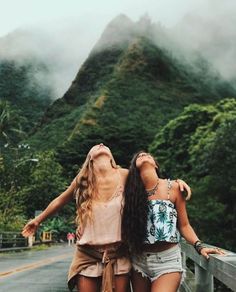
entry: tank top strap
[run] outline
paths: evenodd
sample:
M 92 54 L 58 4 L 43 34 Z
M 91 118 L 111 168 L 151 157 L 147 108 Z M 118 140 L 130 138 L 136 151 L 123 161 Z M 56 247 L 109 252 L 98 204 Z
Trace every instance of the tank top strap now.
M 170 191 L 172 187 L 172 184 L 170 178 L 168 178 L 167 181 L 167 189 L 168 187 L 167 194 L 167 198 L 169 201 L 170 197 Z

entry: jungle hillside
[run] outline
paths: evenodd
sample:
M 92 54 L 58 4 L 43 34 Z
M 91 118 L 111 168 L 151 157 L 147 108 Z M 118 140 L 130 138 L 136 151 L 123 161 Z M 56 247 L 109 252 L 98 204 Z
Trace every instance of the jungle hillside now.
M 159 25 L 154 23 L 146 16 L 135 22 L 124 15 L 119 15 L 109 23 L 80 68 L 66 92 L 55 99 L 48 75 L 51 69 L 49 62 L 32 55 L 20 62 L 0 57 L 0 230 L 7 231 L 20 230 L 26 221 L 34 216 L 36 210 L 43 210 L 53 198 L 65 190 L 77 173 L 91 147 L 102 142 L 110 148 L 116 161 L 120 166 L 128 168 L 133 154 L 142 149 L 151 152 L 159 163 L 163 177 L 182 178 L 192 187 L 192 198 L 187 204 L 190 221 L 199 236 L 203 241 L 232 250 L 235 249 L 236 215 L 236 82 L 222 77 L 218 70 L 199 52 L 185 52 L 170 38 L 170 34 Z M 44 224 L 63 232 L 74 230 L 75 204 L 71 203 L 59 212 L 54 219 L 50 219 Z M 43 83 L 38 81 L 37 76 L 46 76 Z

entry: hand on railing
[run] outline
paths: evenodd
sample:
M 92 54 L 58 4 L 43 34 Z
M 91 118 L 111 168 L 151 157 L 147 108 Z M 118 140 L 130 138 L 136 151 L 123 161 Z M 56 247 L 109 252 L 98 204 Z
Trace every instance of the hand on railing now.
M 27 223 L 24 227 L 21 233 L 24 237 L 28 237 L 34 235 L 38 228 L 40 224 L 36 219 L 33 219 Z
M 213 254 L 224 255 L 226 254 L 222 249 L 218 248 L 212 248 L 204 247 L 200 250 L 200 254 L 206 258 L 207 259 L 209 259 L 209 254 Z

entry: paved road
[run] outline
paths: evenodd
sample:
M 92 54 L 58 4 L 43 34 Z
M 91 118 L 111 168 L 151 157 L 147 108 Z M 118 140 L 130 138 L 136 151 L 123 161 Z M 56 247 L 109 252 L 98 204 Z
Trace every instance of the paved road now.
M 45 250 L 38 251 L 34 250 L 18 252 L 16 253 L 0 254 L 0 292 L 14 292 L 16 291 L 21 292 L 62 292 L 68 291 L 67 284 L 67 272 L 72 259 L 74 248 L 63 245 L 51 247 Z

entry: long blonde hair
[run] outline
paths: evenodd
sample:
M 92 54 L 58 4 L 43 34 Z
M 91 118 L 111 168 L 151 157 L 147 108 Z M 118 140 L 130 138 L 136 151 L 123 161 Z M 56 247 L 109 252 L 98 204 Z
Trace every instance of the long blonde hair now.
M 83 226 L 83 223 L 85 223 L 87 219 L 93 220 L 92 219 L 92 200 L 98 193 L 96 177 L 94 170 L 93 161 L 90 154 L 88 154 L 85 161 L 82 166 L 76 178 L 76 184 L 74 192 L 75 198 L 76 199 L 77 211 L 76 221 L 77 225 Z M 111 154 L 111 160 L 110 160 L 112 168 L 118 168 L 112 155 Z

